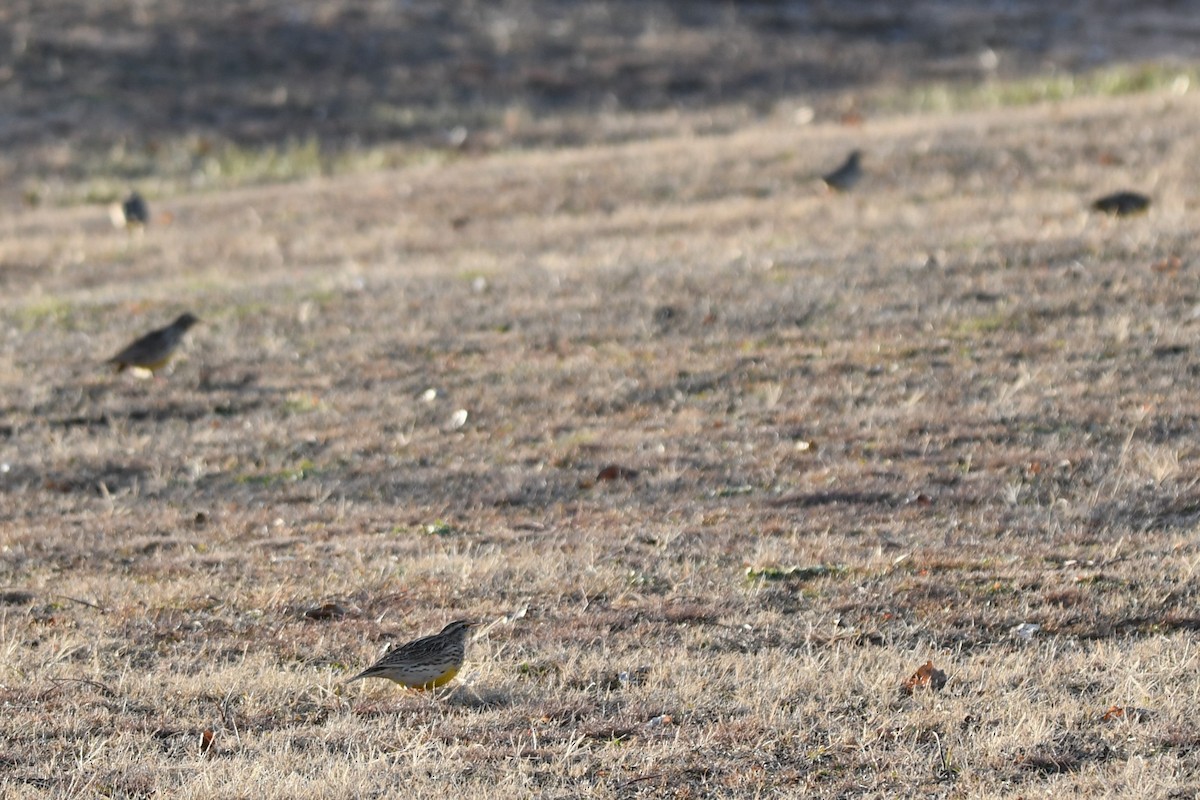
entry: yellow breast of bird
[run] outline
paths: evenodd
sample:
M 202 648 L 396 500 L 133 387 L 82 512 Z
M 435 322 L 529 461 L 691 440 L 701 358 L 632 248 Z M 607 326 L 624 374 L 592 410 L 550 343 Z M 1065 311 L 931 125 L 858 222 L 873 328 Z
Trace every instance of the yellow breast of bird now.
M 166 366 L 170 360 L 170 353 L 168 355 L 158 360 L 151 362 L 144 362 L 136 364 L 135 366 L 148 371 L 153 372 L 160 370 Z
M 459 667 L 452 667 L 439 673 L 430 670 L 421 674 L 406 675 L 400 682 L 409 689 L 426 690 L 437 688 L 447 683 L 459 673 Z

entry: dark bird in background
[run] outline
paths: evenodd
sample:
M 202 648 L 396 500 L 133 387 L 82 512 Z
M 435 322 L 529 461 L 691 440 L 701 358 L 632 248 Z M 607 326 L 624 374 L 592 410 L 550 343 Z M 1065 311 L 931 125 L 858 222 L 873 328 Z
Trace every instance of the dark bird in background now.
M 138 368 L 153 373 L 165 367 L 182 340 L 186 332 L 201 320 L 190 313 L 183 313 L 169 326 L 152 331 L 131 343 L 105 363 L 114 364 L 118 373 L 129 367 Z
M 149 219 L 149 213 L 147 204 L 140 194 L 134 191 L 122 203 L 114 203 L 110 208 L 110 216 L 114 226 L 130 229 L 147 226 Z
M 849 154 L 844 163 L 832 172 L 822 176 L 822 180 L 829 189 L 836 191 L 848 191 L 862 178 L 861 160 L 862 152 L 856 149 Z
M 1093 202 L 1091 208 L 1096 211 L 1118 216 L 1128 216 L 1147 212 L 1151 203 L 1151 198 L 1136 192 L 1128 191 L 1119 191 L 1100 198 Z

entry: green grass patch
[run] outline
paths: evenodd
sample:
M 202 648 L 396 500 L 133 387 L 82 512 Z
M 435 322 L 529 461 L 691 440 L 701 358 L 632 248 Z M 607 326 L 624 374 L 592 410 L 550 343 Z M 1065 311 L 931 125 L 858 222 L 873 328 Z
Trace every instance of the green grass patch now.
M 745 574 L 748 580 L 755 581 L 777 581 L 802 582 L 828 576 L 837 576 L 847 573 L 847 567 L 834 564 L 818 564 L 802 566 L 797 565 L 786 567 L 776 566 L 754 567 L 748 567 Z
M 259 486 L 270 486 L 285 483 L 301 481 L 318 474 L 315 463 L 308 459 L 304 459 L 294 465 L 274 472 L 241 475 L 236 479 L 238 483 Z
M 75 309 L 70 303 L 58 297 L 46 296 L 19 307 L 10 312 L 12 322 L 24 332 L 51 326 L 69 330 L 74 328 L 73 322 Z
M 994 108 L 1018 107 L 1083 97 L 1111 97 L 1168 90 L 1182 94 L 1195 84 L 1199 73 L 1195 67 L 1157 63 L 1113 65 L 1080 74 L 1060 73 L 1044 74 L 1009 80 L 989 80 L 978 84 L 950 83 L 926 84 L 881 97 L 878 104 L 882 110 L 894 113 L 929 112 L 953 112 Z

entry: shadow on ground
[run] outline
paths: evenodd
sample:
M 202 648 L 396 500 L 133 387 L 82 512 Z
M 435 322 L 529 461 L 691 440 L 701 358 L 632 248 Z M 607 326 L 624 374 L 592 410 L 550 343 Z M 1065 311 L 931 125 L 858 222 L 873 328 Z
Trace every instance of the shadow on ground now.
M 262 1 L 234 4 L 187 3 L 180 0 L 122 6 L 65 0 L 49 4 L 24 2 L 0 11 L 0 152 L 0 176 L 71 176 L 97 171 L 82 154 L 103 154 L 120 178 L 132 179 L 151 169 L 157 149 L 178 136 L 194 137 L 189 155 L 200 159 L 220 141 L 250 146 L 317 139 L 327 151 L 384 141 L 460 145 L 477 132 L 522 143 L 522 120 L 551 113 L 702 108 L 734 103 L 765 111 L 782 98 L 799 98 L 818 107 L 855 87 L 918 80 L 981 80 L 991 75 L 1092 67 L 1107 61 L 1195 55 L 1200 46 L 1176 18 L 1186 12 L 1167 2 L 1145 3 L 1111 20 L 1087 0 L 1049 6 L 1027 0 L 1005 3 L 1002 12 L 987 4 L 935 1 L 900 4 L 866 0 L 844 3 L 772 2 L 641 2 L 637 0 L 504 2 L 499 4 L 443 2 L 376 3 L 359 0 Z

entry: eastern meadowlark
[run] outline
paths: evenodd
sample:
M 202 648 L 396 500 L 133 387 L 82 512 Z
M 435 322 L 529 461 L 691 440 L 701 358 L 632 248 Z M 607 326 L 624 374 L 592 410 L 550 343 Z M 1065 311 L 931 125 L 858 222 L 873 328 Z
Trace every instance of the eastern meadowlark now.
M 116 371 L 120 372 L 129 367 L 138 368 L 152 373 L 165 367 L 187 331 L 201 320 L 190 313 L 183 313 L 169 326 L 152 331 L 131 343 L 105 363 L 115 364 Z
M 465 654 L 467 636 L 469 629 L 478 623 L 459 620 L 448 624 L 437 634 L 421 638 L 389 649 L 376 663 L 346 682 L 349 683 L 360 679 L 372 677 L 389 679 L 410 689 L 427 690 L 439 687 L 449 682 L 461 669 Z
M 825 175 L 821 178 L 828 188 L 837 191 L 848 191 L 862 178 L 861 159 L 862 155 L 861 151 L 856 149 L 850 153 L 845 162 L 832 172 Z

